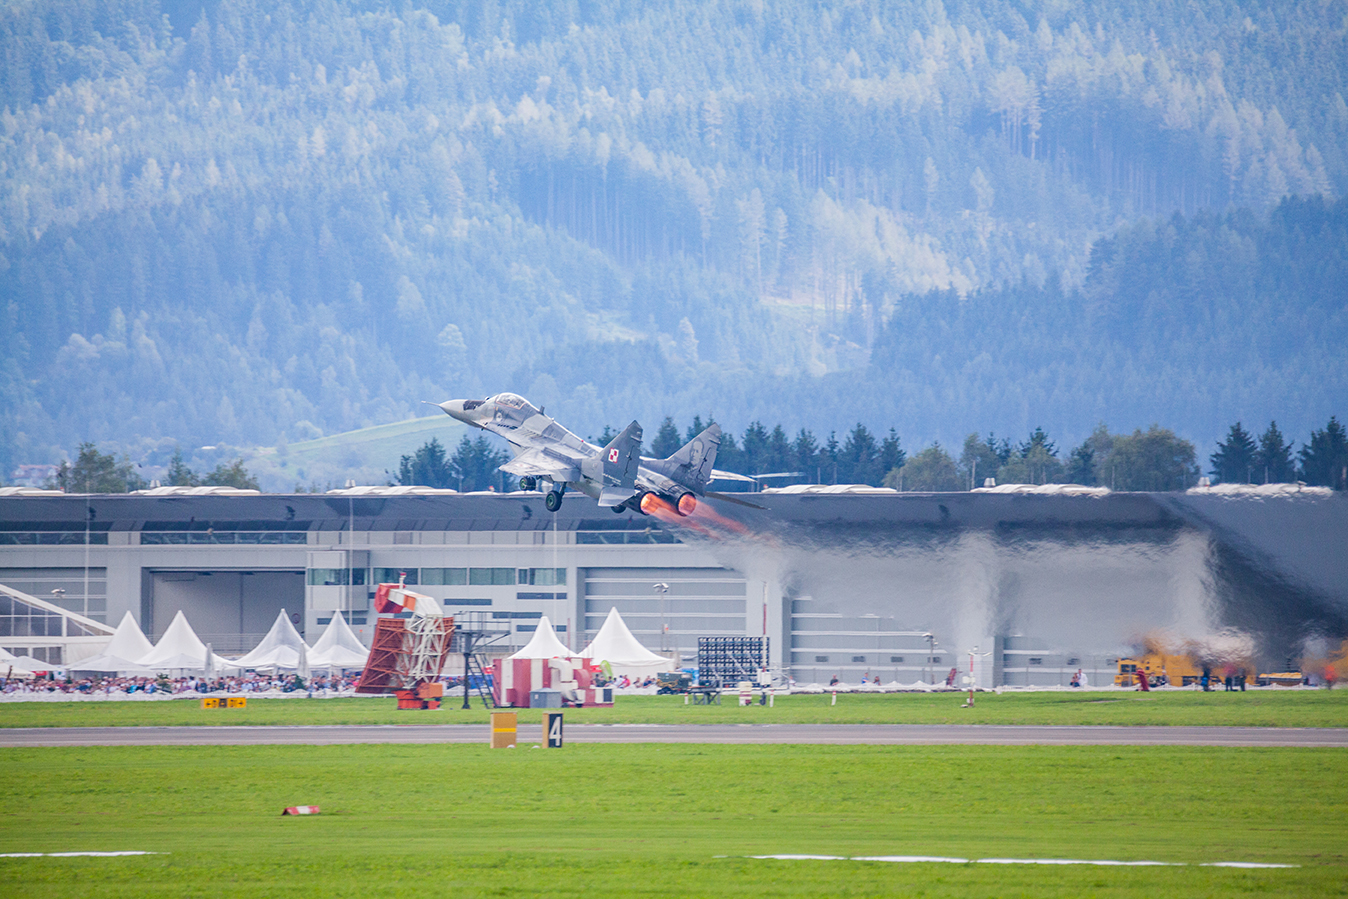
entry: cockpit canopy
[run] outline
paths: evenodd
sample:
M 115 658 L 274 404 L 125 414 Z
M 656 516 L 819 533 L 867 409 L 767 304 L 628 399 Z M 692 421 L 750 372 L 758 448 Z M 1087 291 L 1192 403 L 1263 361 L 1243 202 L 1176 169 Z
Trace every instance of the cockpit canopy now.
M 531 414 L 537 413 L 537 409 L 525 399 L 518 394 L 508 393 L 501 393 L 489 398 L 490 401 L 495 402 L 498 406 L 502 406 L 514 409 Z

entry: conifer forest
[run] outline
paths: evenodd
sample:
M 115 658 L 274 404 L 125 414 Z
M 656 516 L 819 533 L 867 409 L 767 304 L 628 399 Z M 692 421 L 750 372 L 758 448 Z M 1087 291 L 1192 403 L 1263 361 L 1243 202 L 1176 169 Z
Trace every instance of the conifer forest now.
M 248 481 L 236 459 L 265 448 L 429 414 L 422 402 L 517 391 L 584 437 L 638 418 L 651 448 L 660 432 L 715 419 L 733 436 L 725 461 L 760 472 L 815 467 L 809 479 L 885 483 L 893 471 L 940 489 L 964 489 L 986 476 L 1109 484 L 1128 452 L 1164 454 L 1130 489 L 1175 489 L 1196 480 L 1334 479 L 1348 399 L 1348 14 L 1342 1 L 1272 4 L 1243 0 L 921 0 L 917 2 L 541 0 L 12 0 L 0 7 L 0 481 L 20 464 L 113 460 L 225 483 Z M 383 461 L 393 478 L 452 466 L 457 433 L 427 456 Z M 466 471 L 503 447 L 458 446 Z M 199 446 L 228 447 L 216 465 L 191 455 Z

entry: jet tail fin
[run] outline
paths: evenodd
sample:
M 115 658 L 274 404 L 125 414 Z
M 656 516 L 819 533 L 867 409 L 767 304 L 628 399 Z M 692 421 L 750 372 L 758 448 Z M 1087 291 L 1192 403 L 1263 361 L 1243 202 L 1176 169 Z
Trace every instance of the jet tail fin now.
M 600 505 L 615 505 L 632 496 L 640 458 L 640 451 L 643 429 L 637 421 L 633 421 L 601 451 L 602 472 Z
M 713 423 L 668 458 L 657 463 L 659 470 L 684 486 L 700 495 L 704 493 L 713 476 L 713 469 L 722 437 L 722 430 L 718 424 Z

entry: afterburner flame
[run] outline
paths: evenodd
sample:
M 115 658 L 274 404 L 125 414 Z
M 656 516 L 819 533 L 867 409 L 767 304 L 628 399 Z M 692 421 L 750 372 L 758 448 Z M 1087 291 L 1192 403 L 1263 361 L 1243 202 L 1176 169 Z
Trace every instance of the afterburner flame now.
M 698 503 L 696 497 L 692 494 L 685 494 L 679 498 L 677 508 L 678 513 L 685 516 L 691 515 L 698 507 Z
M 643 513 L 650 515 L 659 515 L 660 512 L 674 512 L 673 508 L 665 501 L 654 493 L 647 493 L 642 496 L 640 503 L 640 508 Z

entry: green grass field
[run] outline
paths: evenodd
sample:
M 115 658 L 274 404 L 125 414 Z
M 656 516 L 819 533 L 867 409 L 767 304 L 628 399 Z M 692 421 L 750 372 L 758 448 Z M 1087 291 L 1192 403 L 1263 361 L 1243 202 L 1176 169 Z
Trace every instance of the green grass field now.
M 720 706 L 690 706 L 679 696 L 620 697 L 615 707 L 565 711 L 568 723 L 888 723 L 937 724 L 966 723 L 1060 725 L 1207 725 L 1308 727 L 1348 726 L 1348 691 L 1290 691 L 1264 690 L 1238 693 L 1184 691 L 1143 693 L 1030 693 L 978 694 L 974 709 L 960 708 L 965 694 L 840 694 L 834 706 L 829 695 L 799 695 L 777 698 L 773 707 L 738 707 L 729 695 Z M 488 713 L 477 700 L 472 711 L 462 711 L 460 698 L 450 697 L 442 709 L 433 711 L 397 711 L 392 698 L 366 698 L 254 700 L 243 710 L 202 710 L 194 699 L 166 702 L 0 703 L 0 725 L 4 727 L 335 724 L 487 723 Z
M 0 887 L 8 895 L 78 897 L 664 896 L 1339 896 L 1348 894 L 1348 754 L 1337 750 L 1072 747 L 588 746 L 493 751 L 481 746 L 193 747 L 0 750 L 0 853 L 147 849 L 166 854 L 131 858 L 0 858 Z M 1188 867 L 1120 868 L 754 860 L 745 856 L 779 853 L 1145 860 L 1188 863 Z M 1221 860 L 1301 865 L 1295 869 L 1243 870 L 1195 866 Z M 280 818 L 283 806 L 317 803 L 320 817 Z

